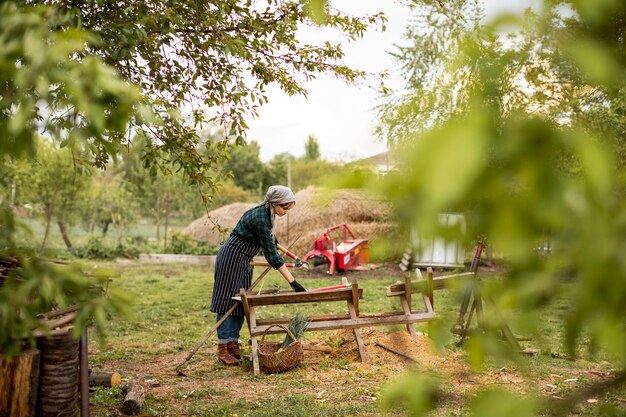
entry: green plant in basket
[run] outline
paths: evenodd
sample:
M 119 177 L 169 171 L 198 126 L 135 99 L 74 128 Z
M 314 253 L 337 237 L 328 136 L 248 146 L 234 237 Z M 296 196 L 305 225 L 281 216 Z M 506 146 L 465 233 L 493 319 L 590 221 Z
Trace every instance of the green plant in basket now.
M 290 320 L 288 327 L 289 331 L 295 336 L 297 340 L 301 338 L 308 327 L 310 323 L 304 316 L 298 313 Z M 281 347 L 282 350 L 286 349 L 293 341 L 292 337 L 287 333 Z

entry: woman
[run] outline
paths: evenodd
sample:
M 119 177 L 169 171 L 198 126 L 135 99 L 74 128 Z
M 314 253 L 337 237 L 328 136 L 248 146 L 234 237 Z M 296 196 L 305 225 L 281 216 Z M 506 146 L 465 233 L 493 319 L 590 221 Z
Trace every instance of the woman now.
M 240 288 L 250 288 L 254 268 L 249 264 L 261 248 L 266 259 L 271 266 L 278 270 L 296 292 L 307 291 L 293 277 L 282 258 L 278 252 L 273 231 L 275 216 L 283 217 L 295 204 L 296 200 L 292 191 L 287 187 L 277 185 L 269 187 L 263 203 L 249 210 L 242 216 L 217 255 L 215 269 L 215 281 L 210 310 L 218 315 L 215 321 L 219 321 L 234 303 L 233 296 L 239 293 Z M 217 329 L 218 339 L 218 356 L 220 361 L 227 365 L 238 365 L 241 357 L 238 342 L 240 333 L 244 320 L 244 309 L 240 303 L 236 308 Z

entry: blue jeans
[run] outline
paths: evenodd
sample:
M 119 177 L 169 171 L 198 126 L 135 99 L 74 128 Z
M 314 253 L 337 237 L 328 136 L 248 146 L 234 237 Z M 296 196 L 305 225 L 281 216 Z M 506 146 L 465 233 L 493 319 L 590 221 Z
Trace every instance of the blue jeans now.
M 217 329 L 218 341 L 219 344 L 223 344 L 227 343 L 231 341 L 239 341 L 240 331 L 243 325 L 244 320 L 244 316 L 237 316 L 229 315 L 225 320 Z M 217 322 L 223 318 L 224 314 L 217 314 L 216 321 Z

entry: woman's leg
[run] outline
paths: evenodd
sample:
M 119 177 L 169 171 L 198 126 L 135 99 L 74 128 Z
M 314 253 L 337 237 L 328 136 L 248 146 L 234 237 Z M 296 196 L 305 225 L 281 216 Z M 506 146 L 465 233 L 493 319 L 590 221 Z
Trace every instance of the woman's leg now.
M 244 320 L 244 316 L 232 316 L 229 340 L 227 344 L 228 352 L 235 358 L 239 360 L 241 359 L 241 355 L 239 345 L 240 331 L 243 325 Z
M 232 336 L 235 332 L 238 325 L 238 321 L 233 319 L 233 315 L 227 317 L 217 330 L 218 336 L 218 356 L 220 361 L 227 365 L 238 365 L 239 363 L 238 359 L 233 356 L 229 351 L 228 347 L 230 341 L 232 344 Z M 220 321 L 224 315 L 222 314 L 218 314 L 215 321 Z

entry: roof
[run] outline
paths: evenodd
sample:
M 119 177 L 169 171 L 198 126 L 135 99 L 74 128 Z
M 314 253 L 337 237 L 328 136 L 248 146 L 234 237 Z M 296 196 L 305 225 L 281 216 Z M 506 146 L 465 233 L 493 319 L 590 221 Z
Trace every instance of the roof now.
M 387 151 L 372 156 L 367 158 L 362 159 L 352 162 L 351 165 L 355 165 L 371 167 L 376 168 L 378 172 L 387 172 L 394 169 L 396 167 L 397 161 L 389 151 Z

